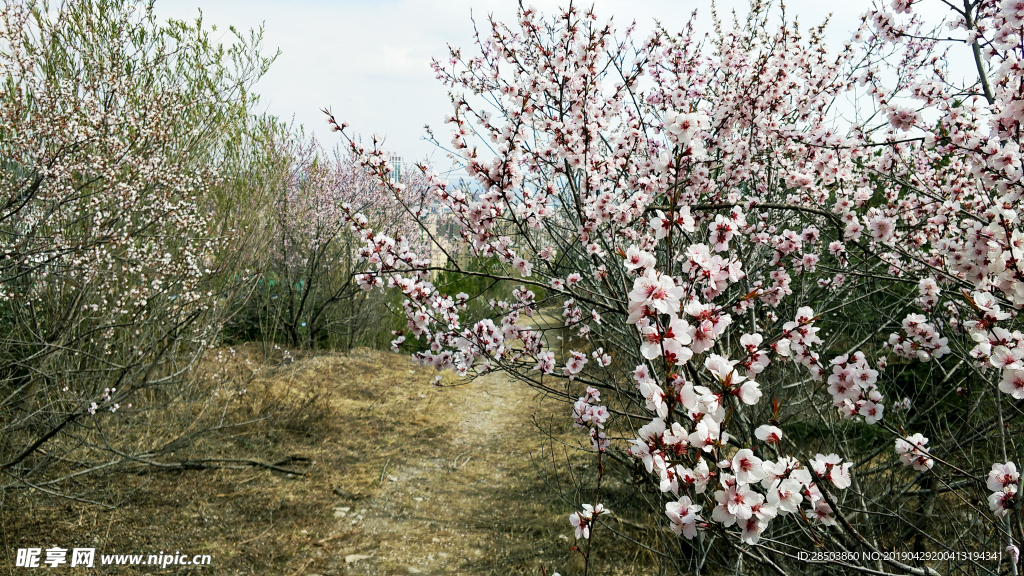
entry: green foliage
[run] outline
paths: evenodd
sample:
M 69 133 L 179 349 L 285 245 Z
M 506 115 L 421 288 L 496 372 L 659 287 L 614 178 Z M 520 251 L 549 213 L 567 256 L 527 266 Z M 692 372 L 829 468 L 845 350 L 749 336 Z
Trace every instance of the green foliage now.
M 464 273 L 449 269 L 440 271 L 434 281 L 435 286 L 444 294 L 454 297 L 461 292 L 469 296 L 465 317 L 487 317 L 493 314 L 490 304 L 492 300 L 508 300 L 513 299 L 512 291 L 522 284 L 508 280 L 495 280 L 487 275 L 502 275 L 503 269 L 499 260 L 495 257 L 475 257 L 470 259 Z M 537 301 L 543 300 L 545 293 L 543 289 L 531 286 L 530 289 L 535 293 Z

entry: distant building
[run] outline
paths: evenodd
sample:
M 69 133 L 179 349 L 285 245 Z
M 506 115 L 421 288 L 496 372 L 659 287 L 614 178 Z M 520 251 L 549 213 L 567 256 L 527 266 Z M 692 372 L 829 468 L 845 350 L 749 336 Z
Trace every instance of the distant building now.
M 391 172 L 391 176 L 392 180 L 396 181 L 400 180 L 402 172 L 403 161 L 402 157 L 396 156 L 390 156 L 389 161 Z
M 421 242 L 430 247 L 430 265 L 432 269 L 429 276 L 432 281 L 436 280 L 439 273 L 439 269 L 445 267 L 448 262 L 447 257 L 441 246 L 437 243 L 440 239 L 438 236 L 438 217 L 434 214 L 428 214 L 425 219 L 425 229 L 421 226 Z

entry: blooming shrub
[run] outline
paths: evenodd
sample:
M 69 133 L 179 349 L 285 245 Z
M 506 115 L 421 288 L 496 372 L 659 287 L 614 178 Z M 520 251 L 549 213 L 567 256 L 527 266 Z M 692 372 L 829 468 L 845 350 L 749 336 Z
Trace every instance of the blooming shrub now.
M 157 24 L 149 6 L 120 0 L 63 3 L 58 9 L 32 2 L 7 2 L 0 11 L 0 170 L 0 430 L 0 470 L 6 474 L 1 488 L 35 486 L 49 463 L 64 461 L 77 469 L 72 476 L 139 459 L 171 441 L 181 429 L 169 427 L 154 435 L 148 415 L 188 396 L 188 370 L 216 337 L 220 309 L 217 279 L 225 261 L 218 253 L 241 248 L 238 230 L 219 230 L 207 207 L 226 159 L 211 160 L 226 149 L 227 122 L 250 113 L 244 93 L 270 63 L 258 54 L 259 35 L 214 49 L 201 24 Z M 57 493 L 68 484 L 51 481 L 47 493 Z
M 434 248 L 430 232 L 421 232 L 415 223 L 415 215 L 428 216 L 419 170 L 404 170 L 390 175 L 387 187 L 362 170 L 350 153 L 338 150 L 329 154 L 315 139 L 303 140 L 297 134 L 287 133 L 275 138 L 275 152 L 286 160 L 278 193 L 273 202 L 274 220 L 268 224 L 270 238 L 265 265 L 261 271 L 255 295 L 247 303 L 234 337 L 268 341 L 280 340 L 292 347 L 349 347 L 370 342 L 379 346 L 391 340 L 392 314 L 387 308 L 388 299 L 362 290 L 358 282 L 362 272 L 380 263 L 379 256 L 364 246 L 364 241 L 402 237 L 402 243 L 387 249 L 429 255 Z
M 462 317 L 460 300 L 429 281 L 428 270 L 415 255 L 393 250 L 400 240 L 366 242 L 378 262 L 363 284 L 401 286 L 411 329 L 426 350 L 415 353 L 419 361 L 469 377 L 498 369 L 574 406 L 566 415 L 595 438 L 597 391 L 609 417 L 599 419 L 607 441 L 580 442 L 598 458 L 594 482 L 577 496 L 587 504 L 570 518 L 585 558 L 601 530 L 607 486 L 616 470 L 622 483 L 636 470 L 662 496 L 615 502 L 615 515 L 656 514 L 682 541 L 651 540 L 665 567 L 682 573 L 756 565 L 765 571 L 802 573 L 797 551 L 857 552 L 816 562 L 836 573 L 1015 573 L 1021 530 L 1015 480 L 984 484 L 988 468 L 1020 452 L 1023 335 L 1017 310 L 1024 304 L 1020 122 L 1024 120 L 1022 26 L 1020 3 L 984 1 L 953 5 L 948 26 L 975 57 L 976 70 L 952 71 L 939 55 L 946 32 L 932 34 L 906 0 L 872 10 L 851 42 L 835 53 L 824 44 L 820 27 L 802 31 L 755 2 L 746 21 L 702 40 L 690 25 L 678 34 L 659 28 L 641 42 L 575 7 L 549 18 L 522 7 L 516 28 L 494 21 L 478 39 L 479 55 L 434 62 L 437 77 L 452 89 L 450 150 L 471 182 L 449 183 L 427 169 L 429 189 L 458 222 L 465 250 L 506 264 L 488 277 L 521 283 L 515 299 L 499 302 L 488 319 Z M 378 173 L 385 150 L 352 144 L 365 167 Z M 521 318 L 544 306 L 562 307 L 562 323 Z M 588 351 L 600 348 L 609 364 L 589 362 Z M 979 78 L 957 86 L 954 72 Z M 542 286 L 549 297 L 537 302 L 532 291 Z M 882 554 L 894 548 L 919 556 Z

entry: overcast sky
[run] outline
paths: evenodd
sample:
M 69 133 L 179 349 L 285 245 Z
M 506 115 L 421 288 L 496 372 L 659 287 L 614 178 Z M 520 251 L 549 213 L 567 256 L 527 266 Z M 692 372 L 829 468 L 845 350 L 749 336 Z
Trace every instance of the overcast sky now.
M 514 22 L 515 0 L 292 0 L 288 2 L 265 0 L 156 0 L 155 8 L 158 18 L 196 18 L 201 7 L 205 23 L 218 25 L 218 35 L 230 25 L 244 30 L 264 25 L 267 53 L 279 48 L 282 53 L 255 89 L 261 96 L 261 106 L 274 115 L 306 126 L 330 147 L 337 139 L 327 129 L 320 108 L 331 107 L 338 120 L 350 123 L 353 133 L 385 135 L 387 148 L 402 155 L 408 161 L 428 157 L 443 158 L 443 154 L 422 139 L 424 123 L 432 126 L 443 141 L 449 131 L 443 126 L 443 116 L 450 111 L 446 88 L 435 79 L 429 64 L 432 57 L 446 58 L 448 44 L 472 49 L 472 15 L 481 26 L 489 14 L 508 22 Z M 710 2 L 706 0 L 595 0 L 598 18 L 613 17 L 620 31 L 636 20 L 641 40 L 653 26 L 655 17 L 671 30 L 679 30 L 697 8 L 703 31 L 710 30 Z M 871 0 L 786 0 L 787 13 L 796 16 L 804 27 L 818 24 L 832 13 L 829 40 L 837 45 L 848 39 Z M 748 0 L 719 0 L 720 16 L 735 8 L 745 14 Z M 548 14 L 566 3 L 562 0 L 532 0 L 533 5 Z M 923 0 L 921 8 L 939 12 L 938 0 Z

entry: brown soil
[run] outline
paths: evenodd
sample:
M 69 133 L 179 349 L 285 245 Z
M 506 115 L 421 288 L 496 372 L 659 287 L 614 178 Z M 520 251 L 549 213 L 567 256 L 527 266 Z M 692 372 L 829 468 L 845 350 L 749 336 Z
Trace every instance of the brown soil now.
M 265 469 L 195 470 L 107 475 L 82 488 L 116 495 L 120 505 L 113 510 L 29 491 L 8 493 L 0 506 L 0 574 L 29 573 L 14 566 L 15 549 L 26 547 L 95 547 L 99 554 L 155 554 L 159 552 L 212 555 L 212 566 L 201 568 L 178 566 L 96 567 L 94 574 L 279 574 L 291 576 L 350 574 L 582 574 L 583 562 L 575 546 L 567 516 L 583 501 L 566 469 L 567 462 L 593 473 L 593 454 L 573 449 L 586 439 L 571 428 L 568 405 L 543 399 L 524 385 L 496 373 L 462 386 L 433 386 L 434 370 L 417 367 L 405 356 L 360 349 L 348 355 L 332 354 L 303 359 L 257 382 L 244 400 L 255 415 L 272 411 L 276 417 L 194 444 L 188 458 L 254 458 L 271 463 L 292 455 L 310 459 L 283 465 L 302 472 L 295 476 Z M 629 574 L 649 571 L 651 559 L 631 544 L 606 539 L 591 563 L 591 574 Z M 636 537 L 638 527 L 618 526 Z

